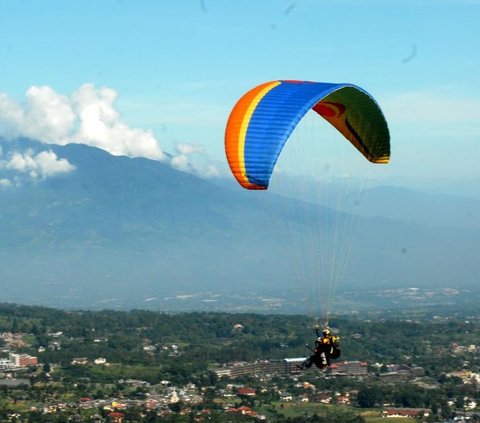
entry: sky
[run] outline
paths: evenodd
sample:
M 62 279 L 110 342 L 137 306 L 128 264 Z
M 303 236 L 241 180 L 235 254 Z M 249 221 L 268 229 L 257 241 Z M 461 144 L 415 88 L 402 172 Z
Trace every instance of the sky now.
M 461 194 L 463 187 L 475 188 L 480 182 L 480 45 L 480 0 L 306 0 L 302 1 L 264 0 L 227 1 L 213 0 L 172 1 L 152 0 L 35 0 L 3 0 L 0 18 L 0 137 L 28 136 L 49 143 L 65 144 L 74 140 L 103 148 L 112 153 L 166 160 L 181 169 L 190 165 L 204 175 L 222 175 L 225 167 L 223 140 L 225 125 L 233 104 L 250 88 L 268 80 L 287 79 L 352 83 L 365 89 L 379 102 L 389 124 L 392 148 L 391 164 L 381 171 L 380 183 Z M 58 169 L 68 169 L 68 164 L 55 157 L 25 156 L 26 152 L 18 152 L 16 157 L 54 165 Z M 13 165 L 11 156 L 3 165 Z

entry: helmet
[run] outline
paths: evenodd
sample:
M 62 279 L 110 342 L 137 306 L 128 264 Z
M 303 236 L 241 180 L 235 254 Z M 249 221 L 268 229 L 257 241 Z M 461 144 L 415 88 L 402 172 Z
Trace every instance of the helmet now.
M 322 332 L 323 335 L 326 336 L 330 335 L 331 333 L 329 328 L 324 328 Z

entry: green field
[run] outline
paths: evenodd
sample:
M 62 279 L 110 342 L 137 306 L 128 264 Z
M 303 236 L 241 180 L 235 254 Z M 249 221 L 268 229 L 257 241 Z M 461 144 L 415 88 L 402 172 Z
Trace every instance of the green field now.
M 385 423 L 386 419 L 381 416 L 381 412 L 379 409 L 361 410 L 357 408 L 343 406 L 329 405 L 314 403 L 284 402 L 274 402 L 270 405 L 275 409 L 276 413 L 280 414 L 288 418 L 299 417 L 309 417 L 316 414 L 322 416 L 328 416 L 335 420 L 335 416 L 345 416 L 349 415 L 353 416 L 360 415 L 365 419 L 367 423 Z M 411 418 L 398 417 L 400 418 L 389 418 L 387 422 L 410 423 L 417 421 Z

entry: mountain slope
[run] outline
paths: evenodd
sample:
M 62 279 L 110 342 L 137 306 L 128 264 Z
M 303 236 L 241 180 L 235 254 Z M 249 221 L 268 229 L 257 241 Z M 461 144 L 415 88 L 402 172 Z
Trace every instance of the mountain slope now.
M 2 283 L 1 300 L 71 307 L 156 307 L 155 298 L 208 291 L 235 296 L 240 299 L 293 294 L 300 286 L 293 281 L 299 271 L 290 234 L 307 234 L 313 230 L 309 222 L 321 215 L 321 236 L 327 246 L 335 234 L 327 222 L 335 220 L 341 227 L 350 217 L 327 208 L 273 195 L 267 192 L 248 192 L 234 185 L 229 189 L 172 168 L 166 164 L 139 158 L 115 157 L 101 150 L 83 145 L 47 146 L 25 141 L 22 145 L 37 151 L 49 149 L 75 167 L 74 171 L 41 180 L 29 181 L 24 179 L 20 185 L 0 188 L 0 276 Z M 458 283 L 473 284 L 479 274 L 474 251 L 480 237 L 478 230 L 423 225 L 380 217 L 360 218 L 350 245 L 352 250 L 343 286 L 372 287 L 452 285 Z M 20 145 L 4 143 L 3 152 L 4 158 Z M 14 179 L 13 172 L 3 168 L 1 177 Z M 299 205 L 307 214 L 301 220 L 297 211 Z

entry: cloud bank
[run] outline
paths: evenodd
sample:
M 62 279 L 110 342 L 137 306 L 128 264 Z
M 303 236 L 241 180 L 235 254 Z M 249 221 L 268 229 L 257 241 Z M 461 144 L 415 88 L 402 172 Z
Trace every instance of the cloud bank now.
M 4 169 L 18 172 L 19 173 L 26 174 L 33 179 L 45 179 L 49 177 L 73 171 L 76 168 L 65 159 L 57 157 L 53 151 L 43 151 L 35 155 L 32 150 L 28 150 L 22 153 L 16 152 L 11 153 L 5 160 L 0 161 L 0 169 Z M 9 186 L 11 182 L 7 179 L 0 179 L 0 185 L 5 186 Z
M 175 168 L 182 171 L 196 174 L 205 177 L 219 177 L 219 170 L 212 164 L 205 160 L 204 156 L 205 150 L 201 145 L 180 143 L 176 145 L 176 155 L 173 156 L 171 160 L 171 165 Z
M 122 155 L 130 157 L 139 157 L 168 162 L 177 169 L 206 177 L 218 176 L 218 172 L 212 164 L 207 162 L 204 148 L 198 145 L 179 143 L 174 154 L 165 154 L 152 131 L 131 127 L 124 122 L 115 105 L 118 95 L 114 89 L 104 87 L 98 88 L 88 83 L 83 85 L 70 95 L 59 94 L 50 86 L 33 86 L 28 89 L 22 102 L 13 101 L 7 94 L 0 93 L 0 137 L 11 139 L 23 137 L 36 140 L 46 144 L 57 144 L 80 143 L 103 149 L 113 155 Z M 43 178 L 71 170 L 70 164 L 52 156 L 53 152 L 46 151 L 35 156 L 30 152 L 17 153 L 10 158 L 10 169 L 31 173 L 32 177 Z
M 123 155 L 131 157 L 145 157 L 157 160 L 164 160 L 164 154 L 152 132 L 142 129 L 132 128 L 123 122 L 119 113 L 115 108 L 115 102 L 118 96 L 114 90 L 107 88 L 97 88 L 92 84 L 84 84 L 69 97 L 58 93 L 48 86 L 34 86 L 28 89 L 23 103 L 16 102 L 9 98 L 6 94 L 0 93 L 0 134 L 9 138 L 26 137 L 38 140 L 44 143 L 64 145 L 73 142 L 78 142 L 103 149 L 114 155 Z

